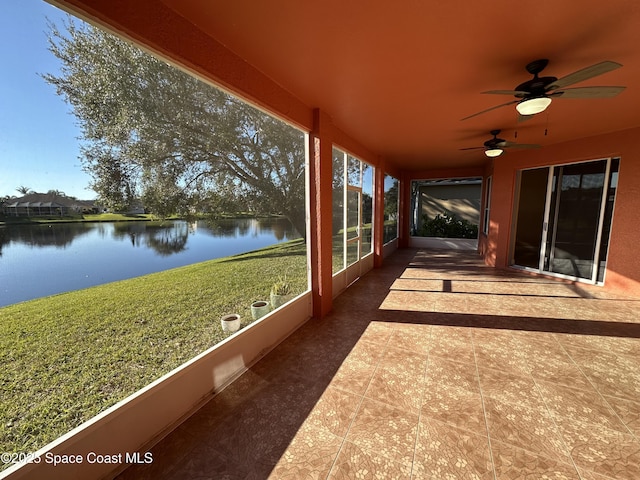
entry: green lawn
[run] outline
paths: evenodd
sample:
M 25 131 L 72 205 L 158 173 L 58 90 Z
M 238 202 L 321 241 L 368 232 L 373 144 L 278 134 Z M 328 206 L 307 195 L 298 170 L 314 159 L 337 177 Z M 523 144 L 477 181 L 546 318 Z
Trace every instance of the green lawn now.
M 0 414 L 0 452 L 27 452 L 36 450 L 225 338 L 218 319 L 226 313 L 241 313 L 244 325 L 251 323 L 250 304 L 256 300 L 268 300 L 271 284 L 280 276 L 286 274 L 297 294 L 307 289 L 306 248 L 303 240 L 296 240 L 250 253 L 224 258 L 0 308 L 0 383 L 2 392 Z

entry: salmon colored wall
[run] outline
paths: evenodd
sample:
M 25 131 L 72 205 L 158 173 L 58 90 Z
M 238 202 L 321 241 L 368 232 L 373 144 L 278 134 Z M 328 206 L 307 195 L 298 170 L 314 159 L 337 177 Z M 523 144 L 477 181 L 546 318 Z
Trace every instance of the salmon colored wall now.
M 487 265 L 495 266 L 495 261 L 496 245 L 489 242 L 488 235 L 483 233 L 483 227 L 485 220 L 485 209 L 487 181 L 488 177 L 493 175 L 493 164 L 491 161 L 485 168 L 483 179 L 481 203 L 481 216 L 479 228 L 478 243 L 478 251 L 483 257 Z M 489 223 L 489 233 L 491 230 L 491 223 Z
M 374 184 L 374 216 L 374 239 L 377 239 L 374 243 L 374 267 L 382 267 L 384 254 L 383 249 L 384 223 L 384 164 L 382 159 L 380 159 L 378 168 L 375 169 Z
M 512 153 L 495 160 L 493 167 L 493 179 L 491 200 L 490 229 L 488 237 L 481 236 L 479 248 L 487 264 L 501 268 L 508 267 L 511 234 L 511 219 L 514 207 L 516 174 L 519 169 L 585 161 L 617 156 L 621 157 L 618 187 L 615 203 L 604 288 L 608 290 L 632 294 L 640 294 L 640 256 L 637 250 L 640 231 L 640 151 L 640 127 L 594 137 L 545 147 L 540 150 Z M 485 174 L 491 174 L 489 169 Z
M 310 250 L 311 278 L 313 301 L 313 313 L 315 318 L 322 318 L 331 311 L 332 304 L 332 189 L 321 189 L 321 185 L 332 185 L 332 145 L 330 133 L 331 127 L 331 119 L 323 112 L 317 109 L 314 113 L 314 128 L 309 137 L 309 168 L 310 224 L 319 228 L 310 228 Z
M 424 170 L 407 172 L 410 180 L 419 180 L 438 179 L 455 178 L 482 177 L 484 173 L 484 169 L 481 167 L 468 167 L 466 168 L 436 169 L 434 170 Z

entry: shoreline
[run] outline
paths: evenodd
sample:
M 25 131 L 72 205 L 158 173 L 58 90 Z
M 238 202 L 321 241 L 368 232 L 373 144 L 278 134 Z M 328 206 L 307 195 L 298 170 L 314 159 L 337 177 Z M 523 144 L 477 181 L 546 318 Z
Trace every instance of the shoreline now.
M 173 216 L 162 219 L 151 214 L 92 214 L 75 217 L 5 217 L 0 220 L 0 227 L 5 227 L 13 225 L 39 225 L 73 223 L 111 223 L 140 221 L 159 222 L 166 221 L 187 220 L 183 217 L 177 216 Z M 277 218 L 283 216 L 275 214 L 261 215 L 250 213 L 236 213 L 234 214 L 223 214 L 215 217 L 216 220 L 227 219 L 260 218 Z M 204 215 L 198 215 L 192 220 L 207 220 L 213 217 Z

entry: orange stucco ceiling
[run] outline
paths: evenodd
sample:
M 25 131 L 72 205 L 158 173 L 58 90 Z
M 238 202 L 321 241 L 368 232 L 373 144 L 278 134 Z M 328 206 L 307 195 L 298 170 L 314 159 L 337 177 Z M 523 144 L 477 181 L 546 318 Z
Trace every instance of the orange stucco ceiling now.
M 405 0 L 394 2 L 386 0 L 259 1 L 161 0 L 168 7 L 281 86 L 307 106 L 323 110 L 340 129 L 367 148 L 401 168 L 411 170 L 482 165 L 487 160 L 481 151 L 459 151 L 464 147 L 481 146 L 493 128 L 504 130 L 500 137 L 513 141 L 517 130 L 517 142 L 547 145 L 640 126 L 640 3 L 636 0 L 584 0 L 517 2 L 509 0 L 459 1 Z M 628 87 L 620 96 L 608 99 L 556 99 L 546 112 L 519 124 L 514 106 L 503 107 L 465 121 L 460 118 L 514 99 L 510 96 L 482 95 L 483 90 L 510 89 L 532 77 L 525 69 L 526 64 L 542 57 L 550 60 L 542 75 L 561 77 L 606 59 L 621 63 L 623 67 L 573 86 L 620 85 Z
M 640 5 L 637 0 L 592 0 L 517 2 L 506 0 L 474 1 L 451 1 L 325 0 L 313 2 L 294 0 L 259 2 L 252 0 L 217 1 L 199 0 L 164 0 L 166 4 L 310 106 L 321 108 L 332 117 L 334 124 L 373 151 L 408 169 L 435 168 L 482 164 L 486 159 L 481 151 L 462 152 L 458 149 L 482 144 L 491 129 L 503 128 L 502 138 L 513 140 L 516 129 L 518 142 L 546 145 L 640 125 Z M 543 74 L 559 77 L 606 59 L 621 63 L 624 67 L 574 86 L 622 85 L 628 88 L 615 99 L 556 99 L 545 113 L 518 124 L 514 106 L 507 106 L 462 122 L 463 117 L 514 98 L 479 93 L 490 89 L 511 89 L 532 77 L 525 69 L 526 63 L 543 57 L 551 60 Z

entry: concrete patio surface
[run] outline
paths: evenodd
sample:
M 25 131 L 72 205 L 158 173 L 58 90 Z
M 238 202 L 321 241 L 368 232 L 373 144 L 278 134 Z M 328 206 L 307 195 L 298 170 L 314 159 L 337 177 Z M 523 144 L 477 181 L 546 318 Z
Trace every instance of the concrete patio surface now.
M 323 320 L 311 320 L 193 415 L 152 449 L 154 463 L 129 467 L 117 479 L 376 479 L 515 479 L 636 480 L 640 478 L 640 299 L 608 295 L 602 288 L 532 276 L 515 271 L 501 271 L 485 266 L 474 252 L 405 249 L 386 259 L 384 267 L 370 272 L 335 300 L 333 313 Z

